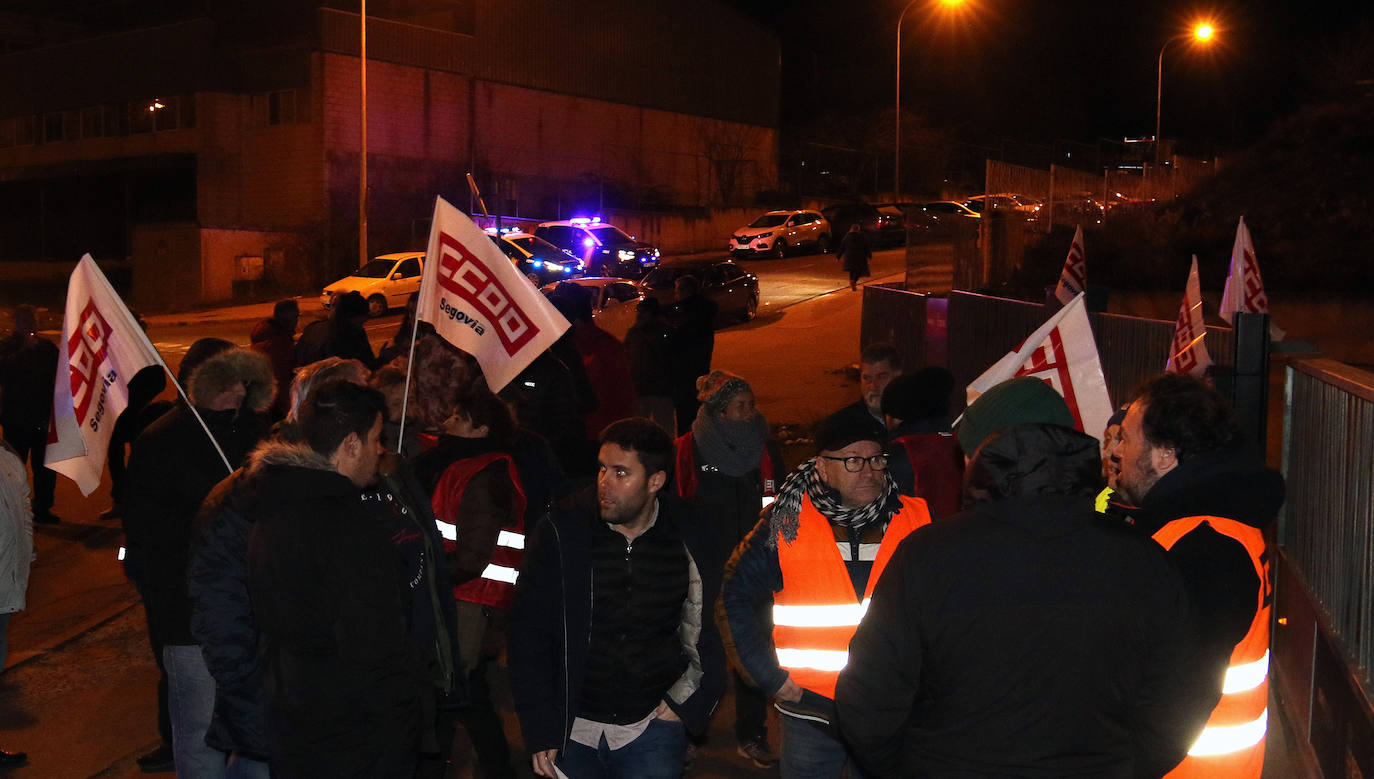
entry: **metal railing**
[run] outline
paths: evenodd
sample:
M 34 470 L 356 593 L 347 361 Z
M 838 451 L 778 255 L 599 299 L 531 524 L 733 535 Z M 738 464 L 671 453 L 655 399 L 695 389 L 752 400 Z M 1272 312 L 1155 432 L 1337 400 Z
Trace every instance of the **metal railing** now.
M 1288 365 L 1284 407 L 1283 470 L 1288 487 L 1286 503 L 1279 519 L 1279 540 L 1288 562 L 1298 569 L 1311 595 L 1326 614 L 1332 632 L 1355 666 L 1367 699 L 1374 699 L 1374 513 L 1374 374 L 1327 359 L 1306 359 Z

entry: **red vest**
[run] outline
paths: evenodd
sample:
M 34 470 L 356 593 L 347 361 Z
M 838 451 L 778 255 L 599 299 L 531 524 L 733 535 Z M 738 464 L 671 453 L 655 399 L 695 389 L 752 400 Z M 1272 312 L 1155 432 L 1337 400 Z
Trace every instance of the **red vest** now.
M 480 576 L 454 587 L 453 594 L 456 599 L 503 609 L 510 605 L 523 558 L 525 543 L 524 514 L 526 500 L 512 459 L 508 454 L 493 452 L 458 460 L 446 469 L 435 490 L 432 505 L 444 542 L 445 553 L 451 553 L 457 549 L 457 513 L 460 509 L 463 494 L 473 476 L 494 462 L 504 462 L 516 494 L 515 514 L 518 518 L 515 527 L 501 529 L 487 565 Z
M 900 495 L 902 509 L 891 518 L 874 561 L 862 602 L 856 598 L 853 584 L 830 524 L 804 495 L 796 538 L 790 544 L 779 534 L 777 544 L 784 589 L 774 594 L 773 637 L 779 663 L 799 686 L 833 699 L 838 675 L 848 662 L 848 646 L 870 601 L 873 589 L 899 543 L 912 531 L 931 522 L 924 500 Z
M 1248 632 L 1232 651 L 1221 699 L 1213 711 L 1202 733 L 1180 765 L 1166 775 L 1166 779 L 1259 779 L 1263 769 L 1267 723 L 1267 705 L 1270 626 L 1269 574 L 1262 531 L 1238 521 L 1210 516 L 1195 516 L 1172 521 L 1155 533 L 1153 538 L 1166 550 L 1203 524 L 1243 544 L 1261 582 L 1254 616 Z
M 690 431 L 676 440 L 674 480 L 678 496 L 687 499 L 694 497 L 698 486 L 693 433 Z M 777 484 L 775 475 L 776 467 L 766 444 L 763 449 L 759 467 L 764 508 L 772 502 L 776 495 Z

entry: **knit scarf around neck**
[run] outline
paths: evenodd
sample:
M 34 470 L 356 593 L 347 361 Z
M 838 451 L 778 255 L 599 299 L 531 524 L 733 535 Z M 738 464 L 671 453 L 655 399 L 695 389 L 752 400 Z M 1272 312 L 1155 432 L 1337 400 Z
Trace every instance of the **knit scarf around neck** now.
M 770 541 L 775 543 L 779 534 L 789 543 L 796 539 L 803 496 L 809 497 L 813 505 L 828 521 L 850 529 L 857 535 L 875 523 L 888 521 L 893 511 L 889 506 L 898 489 L 890 474 L 884 470 L 886 488 L 873 502 L 856 508 L 847 508 L 838 502 L 838 493 L 823 484 L 816 466 L 816 459 L 812 459 L 805 462 L 784 481 L 772 506 L 770 517 Z
M 768 432 L 768 424 L 761 413 L 756 413 L 752 419 L 744 421 L 732 421 L 708 413 L 706 407 L 702 405 L 692 426 L 693 439 L 702 456 L 703 464 L 710 464 L 726 475 L 735 477 L 742 476 L 759 468 Z

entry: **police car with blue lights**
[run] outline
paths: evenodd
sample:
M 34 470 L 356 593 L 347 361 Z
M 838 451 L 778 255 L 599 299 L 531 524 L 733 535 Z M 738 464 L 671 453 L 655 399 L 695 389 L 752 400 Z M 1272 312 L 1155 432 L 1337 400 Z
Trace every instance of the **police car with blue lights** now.
M 492 241 L 524 274 L 535 279 L 538 286 L 578 277 L 584 275 L 585 267 L 582 261 L 573 255 L 534 235 L 515 228 L 492 228 L 484 230 Z
M 535 235 L 581 259 L 588 275 L 637 279 L 660 264 L 660 251 L 651 244 L 639 240 L 597 217 L 579 217 L 573 219 L 540 223 L 535 230 Z

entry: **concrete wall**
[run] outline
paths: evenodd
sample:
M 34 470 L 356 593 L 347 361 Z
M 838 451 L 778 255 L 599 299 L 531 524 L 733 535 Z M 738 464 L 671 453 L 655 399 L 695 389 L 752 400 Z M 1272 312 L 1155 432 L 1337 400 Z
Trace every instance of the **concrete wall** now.
M 172 310 L 191 307 L 203 301 L 201 237 L 199 228 L 195 224 L 179 223 L 155 225 L 135 225 L 131 231 L 131 240 L 133 271 L 132 304 L 135 308 L 150 310 Z
M 601 216 L 604 220 L 641 239 L 653 243 L 665 253 L 683 253 L 718 250 L 724 254 L 732 231 L 750 223 L 768 209 L 758 208 L 732 208 L 728 209 L 702 209 L 699 215 L 667 214 L 610 210 Z

